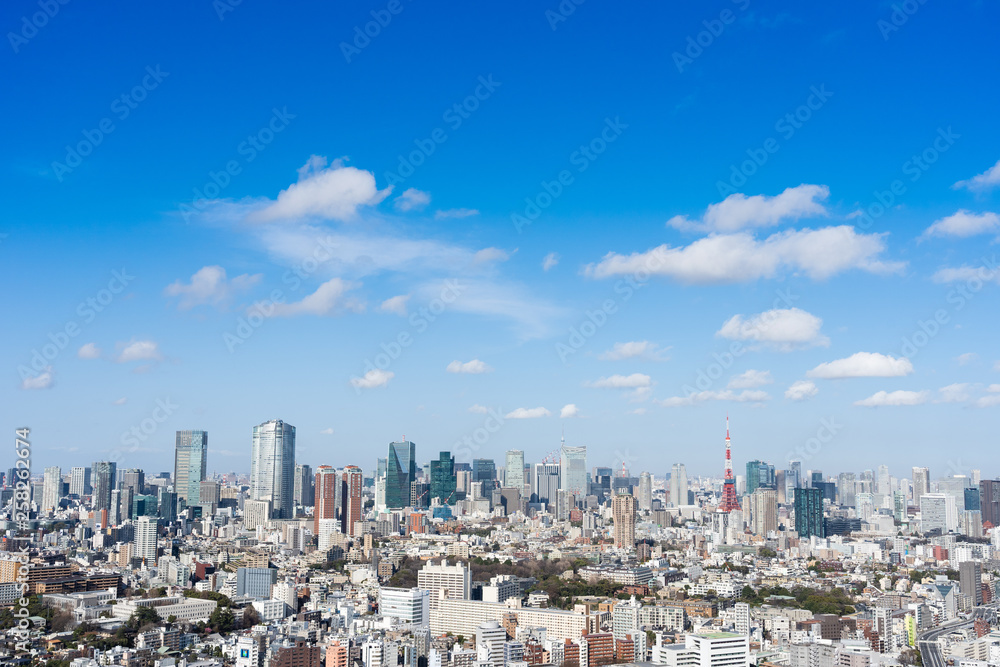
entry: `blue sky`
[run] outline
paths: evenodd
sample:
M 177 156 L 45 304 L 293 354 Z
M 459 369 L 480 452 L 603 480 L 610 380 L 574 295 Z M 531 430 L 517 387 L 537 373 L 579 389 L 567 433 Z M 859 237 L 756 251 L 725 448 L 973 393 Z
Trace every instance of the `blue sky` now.
M 402 0 L 361 4 L 149 3 L 110 8 L 81 4 L 8 3 L 4 8 L 6 120 L 1 254 L 11 325 L 6 327 L 7 381 L 1 384 L 4 428 L 33 427 L 34 467 L 82 465 L 114 455 L 122 465 L 170 471 L 175 429 L 208 429 L 211 470 L 248 470 L 251 426 L 275 417 L 296 425 L 301 462 L 372 466 L 389 441 L 407 435 L 425 462 L 443 448 L 496 459 L 518 447 L 534 462 L 566 441 L 589 446 L 589 465 L 628 466 L 662 475 L 677 461 L 696 474 L 720 474 L 725 414 L 731 417 L 736 469 L 753 457 L 781 464 L 791 455 L 829 473 L 889 465 L 897 476 L 928 464 L 934 477 L 979 467 L 985 476 L 1000 475 L 1000 455 L 989 445 L 1000 408 L 1000 357 L 995 334 L 999 281 L 991 263 L 1000 231 L 1000 143 L 996 127 L 997 2 L 790 6 L 750 0 L 702 3 L 424 3 Z

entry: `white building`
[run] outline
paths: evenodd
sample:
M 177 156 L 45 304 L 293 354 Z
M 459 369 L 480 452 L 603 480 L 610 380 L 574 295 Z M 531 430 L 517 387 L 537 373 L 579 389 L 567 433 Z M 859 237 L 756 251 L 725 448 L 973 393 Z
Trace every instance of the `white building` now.
M 750 659 L 748 636 L 722 632 L 713 632 L 701 634 L 686 634 L 684 645 L 664 645 L 659 644 L 653 648 L 653 662 L 674 667 L 748 667 Z
M 208 618 L 217 606 L 217 601 L 194 598 L 187 598 L 178 596 L 147 599 L 133 598 L 118 601 L 113 607 L 114 618 L 127 619 L 141 607 L 152 607 L 164 621 L 173 615 L 179 621 L 195 621 Z
M 143 559 L 143 563 L 148 567 L 154 567 L 157 562 L 157 518 L 148 516 L 142 516 L 138 518 L 135 528 L 135 556 Z
M 429 591 L 418 588 L 405 589 L 401 588 L 381 587 L 379 594 L 379 614 L 384 617 L 397 619 L 402 622 L 428 627 L 430 620 Z

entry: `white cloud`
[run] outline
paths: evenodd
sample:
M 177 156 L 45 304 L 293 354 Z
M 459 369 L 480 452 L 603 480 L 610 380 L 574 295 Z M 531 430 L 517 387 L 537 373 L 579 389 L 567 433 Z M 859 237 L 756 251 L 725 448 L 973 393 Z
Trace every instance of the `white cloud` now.
M 756 402 L 763 402 L 770 399 L 770 395 L 761 390 L 745 390 L 738 393 L 728 389 L 720 391 L 708 391 L 694 392 L 684 397 L 679 396 L 653 401 L 665 407 L 677 407 L 688 406 L 708 401 Z
M 615 343 L 611 349 L 598 355 L 598 359 L 609 361 L 616 361 L 637 358 L 654 361 L 663 361 L 668 358 L 664 355 L 665 350 L 660 349 L 658 345 L 649 341 L 632 341 L 626 342 Z
M 945 267 L 940 269 L 933 274 L 932 280 L 937 283 L 970 282 L 976 283 L 985 282 L 1000 282 L 1000 273 L 985 266 L 973 267 L 967 265 L 959 267 Z
M 320 430 L 320 434 L 327 435 L 332 435 L 334 432 L 334 428 L 333 430 L 332 427 L 330 427 Z
M 946 403 L 955 403 L 964 402 L 970 399 L 970 393 L 971 385 L 967 383 L 956 383 L 939 388 L 940 397 L 937 402 Z
M 101 357 L 101 351 L 95 343 L 86 343 L 79 348 L 77 354 L 78 358 L 83 359 L 96 359 Z
M 744 318 L 741 314 L 734 315 L 722 325 L 716 336 L 734 340 L 747 340 L 762 343 L 786 351 L 803 347 L 829 345 L 829 339 L 820 332 L 823 320 L 797 307 L 788 309 L 774 309 Z
M 187 285 L 178 280 L 164 288 L 164 295 L 172 297 L 179 296 L 178 309 L 185 310 L 201 305 L 220 305 L 226 302 L 235 293 L 246 289 L 256 284 L 261 280 L 262 274 L 242 274 L 228 281 L 225 269 L 221 266 L 214 265 L 203 267 L 193 274 Z
M 641 407 L 630 411 L 626 414 L 640 415 L 638 416 L 644 415 L 647 413 L 647 409 L 643 407 Z
M 505 261 L 510 258 L 510 253 L 501 249 L 493 247 L 490 247 L 477 251 L 474 256 L 474 262 L 478 264 L 487 264 Z
M 404 317 L 407 315 L 407 303 L 410 299 L 410 295 L 398 295 L 385 300 L 380 306 L 380 310 L 383 312 L 392 313 Z
M 829 215 L 826 209 L 821 203 L 829 197 L 829 187 L 821 185 L 804 184 L 788 188 L 777 196 L 758 195 L 750 196 L 740 193 L 734 193 L 721 202 L 708 206 L 701 220 L 693 221 L 685 216 L 675 216 L 668 221 L 668 226 L 683 230 L 734 232 L 745 228 L 774 226 L 786 220 L 796 220 L 805 217 Z
M 113 401 L 113 405 L 119 406 L 124 405 L 127 401 L 127 397 L 122 397 Z
M 480 214 L 479 210 L 466 208 L 458 208 L 454 209 L 437 210 L 434 217 L 439 220 L 443 219 L 464 218 L 474 216 Z
M 152 341 L 147 340 L 143 341 L 133 341 L 127 344 L 118 343 L 121 350 L 116 359 L 118 363 L 127 363 L 137 361 L 144 361 L 157 360 L 161 359 L 158 344 Z
M 489 409 L 485 406 L 477 404 L 473 404 L 475 405 L 468 407 L 468 412 L 472 413 L 481 414 L 487 414 Z
M 600 262 L 585 267 L 586 275 L 596 278 L 605 278 L 621 275 L 649 274 L 671 278 L 683 283 L 706 284 L 737 283 L 776 277 L 783 270 L 798 271 L 815 280 L 822 280 L 852 268 L 880 274 L 899 272 L 905 265 L 899 262 L 887 262 L 879 258 L 885 249 L 885 234 L 858 234 L 854 227 L 844 225 L 813 230 L 785 230 L 758 241 L 750 233 L 714 234 L 683 247 L 675 247 L 665 244 L 645 252 L 623 255 L 612 252 L 604 256 Z
M 785 391 L 784 396 L 789 399 L 795 401 L 801 401 L 809 399 L 816 396 L 819 391 L 816 385 L 810 381 L 796 381 Z
M 542 265 L 543 270 L 547 272 L 548 271 L 556 266 L 559 262 L 560 258 L 558 254 L 554 252 L 549 252 L 543 260 Z
M 959 365 L 966 365 L 978 359 L 978 354 L 971 352 L 967 353 L 963 353 L 956 357 L 956 361 L 957 361 Z
M 339 278 L 334 278 L 318 286 L 316 291 L 297 302 L 286 303 L 257 304 L 250 309 L 261 312 L 271 317 L 288 317 L 305 314 L 316 315 L 329 315 L 338 314 L 345 310 L 358 311 L 363 310 L 363 305 L 351 299 L 345 298 L 347 292 L 356 288 L 358 284 L 343 280 Z
M 560 414 L 560 418 L 571 418 L 579 416 L 579 412 L 578 407 L 574 404 L 567 404 L 561 409 Z
M 430 203 L 431 197 L 429 193 L 411 187 L 405 190 L 400 196 L 395 199 L 394 204 L 396 209 L 403 212 L 422 209 Z
M 999 185 L 1000 185 L 1000 159 L 996 164 L 981 174 L 979 174 L 968 180 L 961 180 L 952 185 L 953 189 L 965 188 L 973 192 L 983 192 Z
M 984 396 L 977 399 L 974 403 L 975 407 L 984 408 L 1000 405 L 1000 394 L 994 394 L 992 395 Z
M 48 389 L 53 385 L 54 377 L 54 372 L 52 366 L 49 366 L 35 377 L 27 377 L 22 380 L 21 389 L 28 390 Z
M 395 376 L 394 372 L 377 369 L 373 369 L 365 373 L 364 377 L 351 377 L 350 384 L 354 387 L 360 389 L 370 389 L 385 386 Z
M 543 407 L 538 407 L 534 408 L 518 408 L 504 415 L 506 419 L 530 419 L 546 417 L 551 415 L 550 411 Z
M 481 374 L 490 372 L 494 369 L 479 359 L 474 359 L 464 363 L 457 360 L 450 362 L 446 368 L 447 372 L 461 374 Z
M 857 401 L 853 404 L 857 406 L 870 407 L 897 406 L 909 406 L 922 404 L 926 402 L 928 398 L 929 392 L 925 391 L 914 391 L 898 390 L 892 392 L 880 391 L 865 399 Z
M 859 352 L 845 358 L 820 364 L 806 373 L 808 377 L 831 379 L 867 377 L 898 377 L 907 375 L 913 372 L 913 366 L 909 359 L 904 357 L 898 358 L 877 353 Z
M 600 388 L 631 389 L 651 387 L 652 383 L 650 376 L 642 373 L 634 373 L 627 376 L 617 374 L 601 378 L 595 381 L 589 381 L 583 384 L 587 387 Z
M 921 237 L 942 236 L 948 236 L 964 238 L 985 233 L 1000 231 L 1000 216 L 992 212 L 975 213 L 962 209 L 955 213 L 938 220 L 925 230 Z
M 762 371 L 750 369 L 739 375 L 732 377 L 727 385 L 727 389 L 749 389 L 773 383 L 773 379 L 771 375 L 770 371 Z
M 381 191 L 376 188 L 374 175 L 370 172 L 343 165 L 342 161 L 336 160 L 326 169 L 327 158 L 313 156 L 304 168 L 299 170 L 299 181 L 279 193 L 276 200 L 251 213 L 248 218 L 252 222 L 268 222 L 313 217 L 337 220 L 347 220 L 353 218 L 359 207 L 377 205 L 391 192 L 391 187 Z

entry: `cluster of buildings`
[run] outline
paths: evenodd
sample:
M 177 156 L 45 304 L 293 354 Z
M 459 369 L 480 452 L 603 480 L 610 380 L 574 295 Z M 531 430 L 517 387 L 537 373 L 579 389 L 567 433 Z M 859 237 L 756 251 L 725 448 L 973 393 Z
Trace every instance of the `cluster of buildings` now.
M 1000 641 L 995 612 L 1000 583 L 1000 480 L 980 479 L 979 471 L 933 479 L 925 467 L 897 479 L 887 469 L 826 475 L 792 460 L 784 470 L 757 459 L 736 470 L 727 433 L 723 477 L 688 476 L 684 463 L 673 463 L 665 476 L 587 465 L 587 449 L 566 445 L 536 464 L 515 449 L 496 459 L 459 460 L 444 450 L 423 464 L 412 441 L 391 442 L 372 468 L 297 462 L 294 427 L 278 419 L 253 427 L 249 474 L 209 474 L 207 431 L 177 431 L 173 472 L 150 473 L 104 460 L 66 471 L 52 466 L 32 486 L 33 517 L 27 529 L 0 513 L 0 608 L 20 605 L 24 567 L 28 594 L 53 613 L 31 620 L 34 658 L 69 660 L 71 667 L 211 665 L 246 667 L 465 667 L 582 667 L 649 662 L 680 667 L 746 667 L 751 664 L 793 667 L 867 667 L 922 662 L 927 667 L 1000 665 Z M 124 638 L 120 630 L 138 617 L 153 621 Z M 12 488 L 4 486 L 0 500 L 9 503 Z

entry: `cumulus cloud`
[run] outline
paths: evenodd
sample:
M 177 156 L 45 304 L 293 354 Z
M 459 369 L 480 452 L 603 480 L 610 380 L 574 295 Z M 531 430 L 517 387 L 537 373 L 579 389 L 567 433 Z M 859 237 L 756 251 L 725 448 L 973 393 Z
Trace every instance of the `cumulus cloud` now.
M 24 377 L 21 384 L 21 389 L 26 390 L 31 390 L 48 389 L 53 385 L 54 379 L 54 372 L 52 366 L 48 366 L 40 373 L 33 377 Z
M 78 359 L 96 359 L 101 357 L 101 351 L 95 343 L 86 343 L 79 348 L 77 352 Z
M 685 231 L 709 231 L 732 232 L 747 228 L 773 226 L 785 221 L 815 216 L 827 216 L 828 212 L 821 202 L 829 197 L 829 187 L 821 185 L 804 184 L 788 188 L 777 196 L 758 195 L 750 196 L 740 193 L 734 193 L 721 202 L 709 205 L 701 219 L 694 221 L 684 216 L 675 216 L 668 221 L 668 226 Z
M 543 260 L 542 265 L 543 270 L 547 272 L 558 264 L 560 258 L 558 254 L 554 252 L 549 252 Z
M 373 369 L 365 373 L 364 377 L 352 377 L 349 384 L 358 389 L 370 389 L 385 386 L 395 376 L 394 372 L 377 369 Z
M 953 383 L 939 389 L 939 397 L 936 402 L 947 403 L 958 403 L 967 401 L 971 398 L 970 389 L 973 387 L 968 383 Z
M 755 341 L 785 351 L 803 347 L 829 345 L 829 339 L 820 332 L 822 320 L 818 317 L 798 308 L 774 309 L 744 318 L 741 314 L 734 315 L 722 325 L 716 336 L 733 340 Z
M 560 418 L 570 418 L 577 417 L 579 413 L 578 407 L 574 404 L 567 404 L 561 409 L 560 414 Z
M 719 284 L 748 282 L 777 276 L 783 271 L 800 272 L 815 280 L 822 280 L 843 272 L 855 269 L 882 274 L 900 272 L 905 265 L 899 262 L 884 261 L 880 257 L 886 247 L 884 234 L 859 234 L 853 226 L 844 225 L 817 229 L 785 230 L 758 241 L 751 233 L 714 234 L 683 247 L 671 247 L 668 243 L 647 251 L 624 255 L 612 252 L 604 256 L 600 262 L 585 267 L 585 274 L 594 278 L 605 278 L 623 275 L 647 274 L 665 277 L 687 284 Z
M 223 304 L 231 298 L 235 293 L 248 289 L 260 281 L 262 274 L 243 274 L 228 280 L 226 271 L 223 267 L 216 265 L 203 267 L 191 276 L 189 282 L 185 283 L 179 280 L 167 286 L 164 290 L 164 296 L 179 297 L 178 308 L 182 310 L 187 310 L 200 305 L 209 305 L 218 306 Z
M 464 218 L 474 216 L 480 214 L 479 210 L 466 208 L 458 208 L 454 209 L 449 209 L 439 210 L 435 212 L 435 219 L 442 220 L 440 219 Z
M 348 298 L 347 293 L 356 288 L 358 284 L 338 278 L 334 278 L 318 286 L 316 291 L 297 302 L 285 303 L 256 304 L 250 309 L 261 312 L 271 317 L 290 317 L 300 315 L 333 315 L 348 310 L 357 312 L 363 310 L 363 305 L 355 300 Z
M 913 372 L 913 366 L 909 359 L 904 357 L 898 358 L 878 353 L 858 352 L 846 358 L 820 364 L 806 373 L 808 377 L 831 379 L 867 377 L 898 377 L 907 375 Z
M 647 341 L 616 342 L 611 349 L 599 354 L 598 358 L 602 360 L 611 361 L 616 361 L 628 359 L 641 359 L 655 361 L 662 361 L 668 359 L 664 354 L 665 350 L 663 350 L 655 343 Z
M 601 378 L 595 381 L 584 382 L 584 386 L 596 388 L 631 389 L 650 387 L 652 386 L 652 381 L 649 375 L 638 373 L 634 373 L 628 376 L 617 374 Z
M 983 173 L 975 176 L 967 180 L 961 180 L 952 185 L 953 189 L 959 189 L 964 188 L 974 192 L 984 192 L 1000 185 L 1000 159 L 996 164 L 988 169 Z
M 939 219 L 924 231 L 922 237 L 941 236 L 947 236 L 963 238 L 981 234 L 1000 231 L 1000 215 L 990 212 L 974 213 L 968 210 L 962 209 L 952 215 Z
M 795 381 L 785 392 L 784 396 L 789 399 L 795 401 L 803 401 L 816 396 L 819 391 L 816 385 L 812 381 Z
M 551 412 L 543 407 L 538 407 L 534 408 L 518 408 L 504 415 L 506 419 L 531 419 L 551 416 Z
M 429 193 L 411 187 L 407 189 L 398 197 L 394 201 L 394 205 L 397 210 L 405 212 L 409 211 L 422 209 L 430 203 L 431 197 Z
M 762 386 L 773 383 L 773 379 L 770 371 L 762 371 L 750 369 L 739 375 L 732 377 L 727 385 L 727 389 L 747 389 Z
M 376 205 L 391 193 L 391 187 L 381 191 L 377 189 L 374 175 L 370 172 L 351 167 L 344 166 L 342 161 L 336 159 L 328 168 L 326 157 L 313 156 L 299 172 L 299 180 L 279 193 L 276 200 L 251 213 L 248 218 L 252 222 L 267 222 L 305 218 L 319 218 L 337 220 L 348 220 L 354 217 L 359 207 Z
M 381 304 L 379 308 L 382 312 L 392 313 L 404 317 L 407 315 L 407 303 L 410 299 L 410 295 L 398 295 L 385 300 Z
M 926 391 L 914 391 L 898 390 L 892 392 L 880 391 L 865 399 L 857 401 L 853 404 L 857 406 L 870 407 L 897 406 L 909 406 L 922 404 L 926 402 L 930 393 Z
M 153 361 L 162 359 L 157 342 L 146 340 L 141 341 L 133 341 L 127 344 L 119 344 L 120 352 L 115 360 L 120 363 L 127 363 L 137 361 Z
M 693 392 L 686 396 L 679 396 L 653 401 L 665 407 L 678 407 L 689 406 L 709 401 L 753 402 L 760 403 L 770 399 L 770 395 L 761 390 L 745 390 L 737 392 L 728 389 L 720 391 L 714 391 L 710 390 L 698 392 Z
M 450 362 L 446 368 L 447 372 L 459 374 L 481 374 L 490 372 L 494 369 L 479 359 L 474 359 L 464 363 L 457 360 Z
M 477 404 L 473 404 L 475 405 L 468 407 L 468 412 L 472 413 L 481 414 L 487 414 L 489 409 L 485 406 Z

